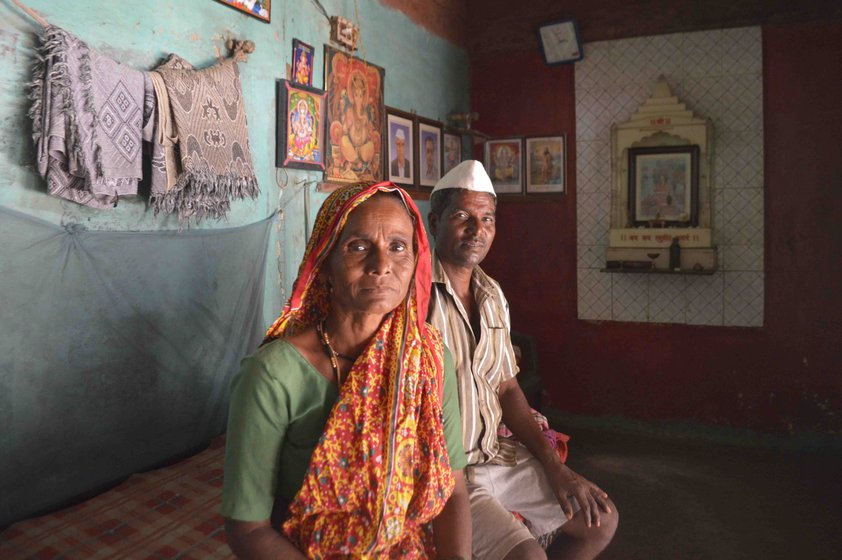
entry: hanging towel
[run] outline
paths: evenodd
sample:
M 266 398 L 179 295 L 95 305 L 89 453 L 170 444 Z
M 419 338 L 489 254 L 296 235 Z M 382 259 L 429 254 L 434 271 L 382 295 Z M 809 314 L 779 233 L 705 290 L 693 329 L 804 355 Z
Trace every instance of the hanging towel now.
M 107 208 L 115 205 L 118 196 L 135 195 L 142 172 L 141 140 L 144 126 L 153 118 L 154 96 L 149 94 L 152 85 L 142 72 L 126 67 L 99 52 L 60 28 L 49 25 L 42 34 L 30 97 L 33 101 L 29 114 L 33 121 L 33 136 L 36 146 L 37 169 L 46 180 L 50 194 L 96 208 Z
M 259 191 L 249 147 L 247 124 L 238 67 L 232 58 L 211 67 L 197 70 L 175 54 L 171 56 L 152 73 L 151 79 L 157 95 L 157 130 L 154 136 L 160 145 L 153 157 L 152 205 L 156 212 L 177 212 L 181 220 L 226 217 L 232 199 L 255 198 Z

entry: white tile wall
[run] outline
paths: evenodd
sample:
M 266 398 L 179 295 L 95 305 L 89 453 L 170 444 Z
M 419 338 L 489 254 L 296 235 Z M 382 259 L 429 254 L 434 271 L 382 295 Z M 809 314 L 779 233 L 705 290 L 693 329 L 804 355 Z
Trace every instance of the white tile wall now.
M 577 229 L 578 251 L 578 312 L 581 319 L 685 323 L 701 325 L 763 326 L 763 197 L 762 44 L 760 28 L 752 27 L 587 43 L 584 60 L 576 64 Z M 642 275 L 600 273 L 608 240 L 610 201 L 610 131 L 612 124 L 626 121 L 650 95 L 658 75 L 665 75 L 674 93 L 698 115 L 712 120 L 714 128 L 712 190 L 714 241 L 719 247 L 719 271 L 711 276 Z

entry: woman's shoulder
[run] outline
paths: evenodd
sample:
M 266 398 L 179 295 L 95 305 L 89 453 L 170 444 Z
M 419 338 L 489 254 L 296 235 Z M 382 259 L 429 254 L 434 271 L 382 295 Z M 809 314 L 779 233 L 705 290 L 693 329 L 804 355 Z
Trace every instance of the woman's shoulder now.
M 278 338 L 262 346 L 243 361 L 243 370 L 270 379 L 283 379 L 286 383 L 298 379 L 308 379 L 314 375 L 321 377 L 290 341 L 284 338 Z

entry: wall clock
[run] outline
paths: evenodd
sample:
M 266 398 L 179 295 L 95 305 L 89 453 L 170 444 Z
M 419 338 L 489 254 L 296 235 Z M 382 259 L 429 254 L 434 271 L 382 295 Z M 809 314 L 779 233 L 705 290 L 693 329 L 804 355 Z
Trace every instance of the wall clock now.
M 583 59 L 583 51 L 579 34 L 578 26 L 574 18 L 544 24 L 538 28 L 539 39 L 546 63 L 550 65 L 570 63 Z

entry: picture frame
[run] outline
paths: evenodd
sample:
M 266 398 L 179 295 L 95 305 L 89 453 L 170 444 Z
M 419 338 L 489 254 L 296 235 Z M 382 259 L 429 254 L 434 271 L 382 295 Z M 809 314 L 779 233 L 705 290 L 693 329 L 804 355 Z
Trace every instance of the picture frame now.
M 635 226 L 653 224 L 688 227 L 698 226 L 699 202 L 699 146 L 695 145 L 671 146 L 632 148 L 628 149 L 629 167 L 628 191 L 629 197 L 629 214 L 631 223 Z
M 484 165 L 491 179 L 496 194 L 523 194 L 523 175 L 522 171 L 523 149 L 523 137 L 509 137 L 508 138 L 490 139 L 485 142 L 484 149 Z
M 546 64 L 551 66 L 556 65 L 573 63 L 582 59 L 584 55 L 578 24 L 575 19 L 570 18 L 542 24 L 537 31 L 542 53 Z
M 312 88 L 314 49 L 312 46 L 297 39 L 293 39 L 292 68 L 292 81 Z
M 276 167 L 282 167 L 323 171 L 325 167 L 325 139 L 324 112 L 327 101 L 327 93 L 322 90 L 295 83 L 289 80 L 279 80 L 277 84 L 276 109 L 277 113 L 276 136 Z
M 331 183 L 348 183 L 362 181 L 381 181 L 383 177 L 382 135 L 385 117 L 384 102 L 384 69 L 325 44 L 325 88 L 328 100 L 325 120 L 326 132 L 325 171 L 324 180 Z
M 564 193 L 566 178 L 566 139 L 564 134 L 554 136 L 532 137 L 525 138 L 525 151 L 526 161 L 525 168 L 526 194 L 543 193 Z
M 459 164 L 462 160 L 462 136 L 448 131 L 444 131 L 442 141 L 443 152 L 442 157 L 442 175 L 447 173 Z
M 216 0 L 220 3 L 229 6 L 258 19 L 266 23 L 270 23 L 271 19 L 271 0 L 255 0 L 251 1 L 251 7 L 243 0 Z
M 415 166 L 416 156 L 415 143 L 417 123 L 416 115 L 389 107 L 386 107 L 386 137 L 389 148 L 383 151 L 386 157 L 384 164 L 389 181 L 402 186 L 415 187 L 417 176 Z
M 442 128 L 441 123 L 428 119 L 418 118 L 418 123 L 416 139 L 417 152 L 416 165 L 418 184 L 422 187 L 434 187 L 441 177 L 442 147 Z

